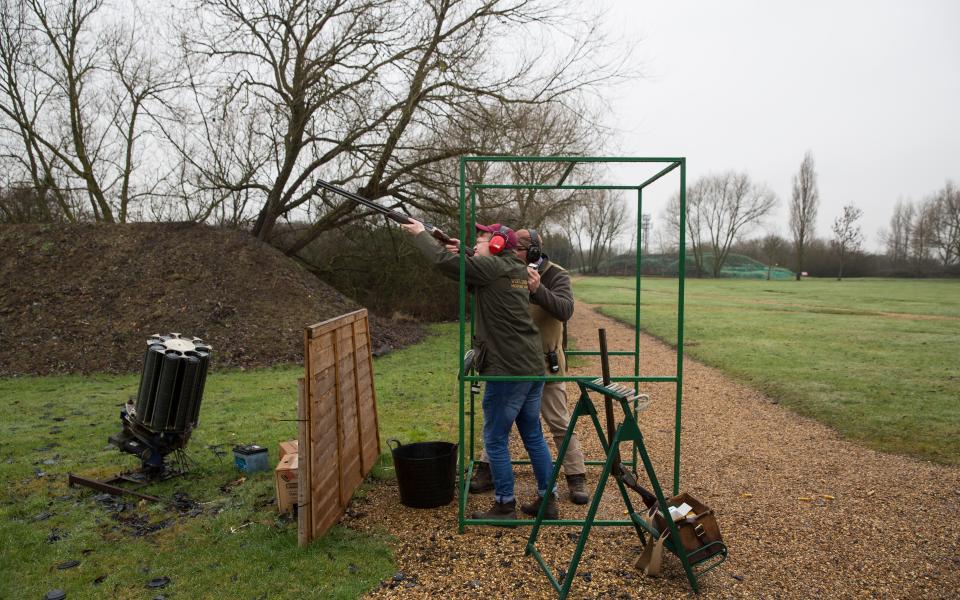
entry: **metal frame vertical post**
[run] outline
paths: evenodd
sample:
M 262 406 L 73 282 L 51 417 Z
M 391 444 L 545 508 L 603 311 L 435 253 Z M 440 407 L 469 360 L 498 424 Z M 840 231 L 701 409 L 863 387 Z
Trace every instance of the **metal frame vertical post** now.
M 464 387 L 465 383 L 462 378 L 458 378 L 460 383 L 458 392 L 459 406 L 459 432 L 457 482 L 460 495 L 458 499 L 458 532 L 463 534 L 466 503 L 466 496 L 465 491 L 468 480 L 467 466 L 465 459 L 464 434 Z M 460 350 L 458 360 L 460 374 L 464 373 L 465 310 L 466 294 L 465 269 L 465 254 L 461 252 L 459 260 L 460 275 L 459 280 L 459 298 L 458 302 L 459 318 L 459 344 Z M 460 199 L 459 224 L 461 234 L 465 230 L 466 170 L 465 156 L 459 159 L 459 173 L 460 177 L 459 194 Z
M 681 432 L 683 360 L 684 330 L 684 302 L 686 238 L 686 161 L 683 157 L 680 162 L 680 203 L 678 289 L 677 357 L 676 374 L 675 443 L 675 449 L 673 475 L 673 495 L 679 494 L 680 480 Z

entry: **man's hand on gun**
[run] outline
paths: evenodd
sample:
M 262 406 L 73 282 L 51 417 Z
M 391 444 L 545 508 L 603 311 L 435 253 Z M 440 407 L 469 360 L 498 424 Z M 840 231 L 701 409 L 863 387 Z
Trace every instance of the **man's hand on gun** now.
M 409 235 L 415 236 L 424 231 L 425 229 L 424 225 L 422 222 L 412 218 L 410 218 L 409 223 L 401 224 L 400 223 L 400 227 L 406 231 Z
M 411 217 L 407 217 L 408 222 L 399 224 L 407 233 L 413 236 L 419 235 L 422 231 L 428 231 L 432 236 L 443 244 L 446 250 L 453 253 L 459 252 L 461 248 L 460 240 L 448 236 L 434 226 L 426 224 Z M 465 248 L 466 256 L 473 256 L 474 252 L 473 248 Z

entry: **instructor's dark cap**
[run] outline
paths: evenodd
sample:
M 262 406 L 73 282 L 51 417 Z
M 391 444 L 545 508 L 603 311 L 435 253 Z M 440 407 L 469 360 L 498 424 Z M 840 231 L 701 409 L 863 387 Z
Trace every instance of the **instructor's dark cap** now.
M 515 232 L 507 226 L 496 223 L 495 224 L 489 225 L 476 224 L 476 230 L 486 232 L 492 234 L 501 234 L 506 239 L 506 243 L 501 250 L 509 250 L 515 248 L 517 245 L 517 236 Z

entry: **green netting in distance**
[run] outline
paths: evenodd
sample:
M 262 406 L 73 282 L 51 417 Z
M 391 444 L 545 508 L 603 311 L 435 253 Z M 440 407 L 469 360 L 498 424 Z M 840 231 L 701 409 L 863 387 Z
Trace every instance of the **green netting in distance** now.
M 719 277 L 728 278 L 753 279 L 768 279 L 768 266 L 748 256 L 737 254 L 732 254 L 727 256 Z M 653 276 L 676 277 L 680 268 L 677 255 L 646 255 L 642 257 L 641 275 Z M 598 273 L 608 275 L 634 275 L 636 266 L 635 255 L 631 253 L 618 255 L 605 260 L 599 265 Z M 769 275 L 771 280 L 785 280 L 794 278 L 794 273 L 787 268 L 776 266 L 769 269 Z M 694 260 L 690 260 L 688 253 L 686 273 L 687 277 L 697 277 L 699 274 Z M 705 272 L 703 276 L 710 276 L 709 270 L 713 257 L 708 252 L 704 257 Z

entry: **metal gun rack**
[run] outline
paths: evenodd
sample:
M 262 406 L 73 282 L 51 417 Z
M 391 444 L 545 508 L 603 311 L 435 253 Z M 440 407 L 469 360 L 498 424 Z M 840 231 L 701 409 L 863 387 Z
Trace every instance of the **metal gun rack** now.
M 573 554 L 562 581 L 558 581 L 535 545 L 543 524 L 547 503 L 542 501 L 525 549 L 525 554 L 533 556 L 562 600 L 568 595 L 590 532 L 596 521 L 596 514 L 609 478 L 612 474 L 633 526 L 643 544 L 654 542 L 663 533 L 647 522 L 635 509 L 627 491 L 627 486 L 649 497 L 649 492 L 640 487 L 629 471 L 620 462 L 619 444 L 632 441 L 634 452 L 638 453 L 652 487 L 658 508 L 670 531 L 663 546 L 678 557 L 693 591 L 699 593 L 698 579 L 725 561 L 727 556 L 726 546 L 720 541 L 711 542 L 708 546 L 716 546 L 716 553 L 706 555 L 702 547 L 688 553 L 683 547 L 677 525 L 669 513 L 669 507 L 646 449 L 635 415 L 649 406 L 649 398 L 621 385 L 610 382 L 604 331 L 600 329 L 601 358 L 604 376 L 592 381 L 577 381 L 580 395 L 558 454 L 547 490 L 554 489 L 570 441 L 580 416 L 588 416 L 592 422 L 606 456 L 602 473 L 599 478 Z M 589 391 L 597 392 L 604 397 L 605 409 L 608 431 L 605 435 Z M 619 403 L 623 413 L 623 421 L 614 429 L 613 402 Z M 690 560 L 694 554 L 705 554 L 704 559 Z M 646 541 L 645 534 L 649 534 L 651 539 Z

